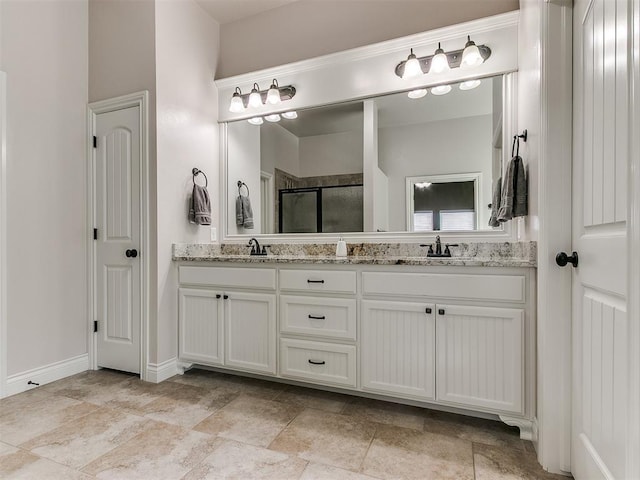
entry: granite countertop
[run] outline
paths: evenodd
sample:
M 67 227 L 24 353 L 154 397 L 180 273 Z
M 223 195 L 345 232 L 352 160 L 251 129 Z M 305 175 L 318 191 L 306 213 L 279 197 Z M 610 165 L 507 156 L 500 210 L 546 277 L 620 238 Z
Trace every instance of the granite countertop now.
M 426 257 L 426 249 L 418 244 L 382 243 L 360 243 L 348 244 L 348 257 L 340 258 L 335 256 L 335 244 L 275 244 L 269 247 L 267 256 L 250 256 L 245 244 L 173 244 L 173 260 L 182 261 L 249 263 L 304 264 L 329 264 L 344 265 L 359 264 L 382 265 L 453 266 L 524 267 L 537 267 L 536 242 L 502 242 L 500 243 L 460 243 L 458 247 L 451 247 L 453 257 Z

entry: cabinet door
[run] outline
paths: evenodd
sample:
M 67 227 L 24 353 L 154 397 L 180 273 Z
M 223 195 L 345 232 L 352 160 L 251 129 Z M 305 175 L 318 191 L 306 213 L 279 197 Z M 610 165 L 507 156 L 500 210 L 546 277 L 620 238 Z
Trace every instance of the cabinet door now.
M 437 304 L 437 399 L 441 401 L 508 412 L 523 413 L 523 333 L 524 311 L 520 309 L 493 308 L 470 306 L 455 306 Z
M 223 352 L 224 342 L 222 316 L 221 294 L 210 290 L 179 288 L 179 355 L 180 359 L 206 364 L 222 365 L 224 356 Z
M 433 399 L 435 382 L 435 308 L 432 304 L 400 302 L 364 301 L 362 303 L 361 328 L 362 335 L 361 350 L 362 383 L 364 389 L 424 399 Z
M 236 292 L 226 292 L 224 301 L 225 307 L 225 319 L 226 339 L 225 362 L 226 366 L 254 372 L 276 374 L 276 298 L 274 294 L 267 294 Z

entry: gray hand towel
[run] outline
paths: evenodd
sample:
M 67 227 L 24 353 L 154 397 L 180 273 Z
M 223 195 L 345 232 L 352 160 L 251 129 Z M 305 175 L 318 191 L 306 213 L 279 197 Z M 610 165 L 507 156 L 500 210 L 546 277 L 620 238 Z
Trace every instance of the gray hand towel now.
M 240 195 L 236 199 L 236 225 L 244 227 L 246 229 L 254 229 L 253 214 L 252 209 L 249 197 Z
M 500 223 L 498 220 L 498 212 L 500 207 L 501 201 L 501 196 L 502 176 L 497 181 L 494 187 L 492 202 L 491 207 L 491 214 L 488 225 L 491 227 L 499 227 Z
M 527 184 L 523 162 L 521 157 L 515 156 L 509 162 L 502 189 L 502 198 L 497 220 L 502 223 L 516 217 L 528 215 L 528 199 Z
M 190 204 L 189 215 L 189 222 L 200 225 L 211 225 L 211 208 L 209 195 L 206 187 L 194 184 L 192 195 L 189 204 Z

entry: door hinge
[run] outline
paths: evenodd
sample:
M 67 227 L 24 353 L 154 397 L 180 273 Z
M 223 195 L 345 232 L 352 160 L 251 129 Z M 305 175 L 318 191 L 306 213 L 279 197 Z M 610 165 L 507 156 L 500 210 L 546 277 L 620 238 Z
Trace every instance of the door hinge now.
M 93 136 L 93 148 L 97 148 L 97 136 Z
M 93 329 L 94 333 L 98 332 L 98 322 L 96 319 L 93 323 Z
M 98 239 L 98 230 L 99 229 L 95 228 L 93 230 L 93 239 L 96 240 Z

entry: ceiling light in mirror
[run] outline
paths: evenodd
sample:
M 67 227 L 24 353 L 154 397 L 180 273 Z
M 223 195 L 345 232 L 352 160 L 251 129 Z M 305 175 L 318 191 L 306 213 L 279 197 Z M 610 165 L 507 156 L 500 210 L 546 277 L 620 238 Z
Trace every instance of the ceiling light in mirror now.
M 464 49 L 460 66 L 461 69 L 464 69 L 480 65 L 484 62 L 484 59 L 480 53 L 479 49 L 474 42 L 470 40 L 470 36 L 468 36 L 468 40 L 466 44 Z
M 423 97 L 427 94 L 428 90 L 423 88 L 424 89 L 418 89 L 408 92 L 408 97 L 412 99 L 418 99 Z
M 255 117 L 248 119 L 248 122 L 253 125 L 259 125 L 263 124 L 263 119 L 260 117 Z
M 431 91 L 432 94 L 437 96 L 444 95 L 448 93 L 453 89 L 450 85 L 441 85 L 432 88 Z
M 262 105 L 262 100 L 261 96 L 259 92 L 259 87 L 257 83 L 254 83 L 253 89 L 252 89 L 249 97 L 249 101 L 248 103 L 250 107 L 258 107 Z
M 265 116 L 265 120 L 266 120 L 269 122 L 278 122 L 282 119 L 281 118 L 279 114 L 273 114 Z
M 438 48 L 435 52 L 434 56 L 431 62 L 431 65 L 429 73 L 434 73 L 436 74 L 445 72 L 450 70 L 450 68 L 447 57 L 440 45 L 438 42 Z
M 418 76 L 424 74 L 421 68 L 418 60 L 416 56 L 413 52 L 413 49 L 411 49 L 411 52 L 406 61 L 402 78 L 405 79 L 414 78 Z
M 481 84 L 481 80 L 477 79 L 476 80 L 472 80 L 463 82 L 459 85 L 460 90 L 471 90 L 477 87 Z
M 278 105 L 281 101 L 280 93 L 277 81 L 275 78 L 268 91 L 266 100 L 268 104 L 273 105 Z
M 288 111 L 290 112 L 286 112 L 282 113 L 282 117 L 286 119 L 296 119 L 298 116 L 296 111 Z

